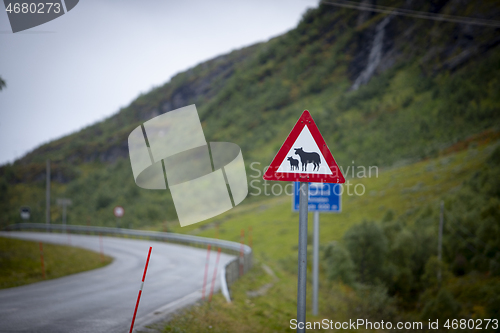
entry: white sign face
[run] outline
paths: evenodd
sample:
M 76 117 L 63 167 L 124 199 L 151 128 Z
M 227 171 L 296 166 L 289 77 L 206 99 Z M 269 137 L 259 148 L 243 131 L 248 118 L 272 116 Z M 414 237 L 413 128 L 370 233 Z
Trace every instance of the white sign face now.
M 124 214 L 124 208 L 120 206 L 118 206 L 114 208 L 114 215 L 117 217 L 122 217 Z
M 278 168 L 277 172 L 292 173 L 297 173 L 306 172 L 312 174 L 326 174 L 331 175 L 332 173 L 324 157 L 306 125 L 304 127 L 289 151 L 286 158 Z

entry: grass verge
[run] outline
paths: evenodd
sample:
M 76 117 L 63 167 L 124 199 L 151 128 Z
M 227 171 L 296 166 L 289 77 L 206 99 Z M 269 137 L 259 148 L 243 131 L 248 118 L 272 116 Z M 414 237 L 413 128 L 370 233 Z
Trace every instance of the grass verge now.
M 39 244 L 38 242 L 14 239 L 10 238 L 0 237 L 0 289 L 9 288 L 28 284 L 44 280 L 42 271 Z M 112 261 L 112 257 L 104 256 L 103 262 L 99 253 L 79 248 L 62 245 L 47 244 L 43 243 L 43 250 L 46 279 L 53 279 L 77 273 L 102 267 L 107 265 Z

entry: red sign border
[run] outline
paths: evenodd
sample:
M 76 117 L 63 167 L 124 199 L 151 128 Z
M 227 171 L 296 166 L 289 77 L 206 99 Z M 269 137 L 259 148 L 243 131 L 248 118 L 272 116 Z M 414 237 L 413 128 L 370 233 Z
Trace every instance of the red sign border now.
M 318 128 L 308 110 L 304 110 L 302 114 L 266 171 L 263 177 L 264 180 L 277 181 L 313 182 L 334 183 L 345 183 L 345 179 L 340 169 L 335 161 Z M 331 175 L 323 174 L 314 174 L 303 172 L 290 173 L 278 172 L 277 171 L 303 129 L 306 125 L 325 159 L 332 173 Z

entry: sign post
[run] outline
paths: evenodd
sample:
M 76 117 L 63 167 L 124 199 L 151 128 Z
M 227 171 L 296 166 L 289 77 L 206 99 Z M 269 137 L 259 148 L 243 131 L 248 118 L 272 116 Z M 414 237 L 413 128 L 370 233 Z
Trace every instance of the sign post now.
M 61 206 L 62 206 L 63 210 L 62 216 L 62 220 L 64 227 L 65 232 L 66 230 L 66 207 L 72 204 L 72 202 L 70 199 L 64 198 L 60 198 L 62 199 L 57 199 L 57 204 Z
M 313 240 L 313 300 L 312 309 L 313 315 L 318 315 L 318 297 L 319 263 L 319 212 L 314 210 L 314 217 Z
M 298 206 L 299 214 L 298 273 L 297 308 L 297 332 L 305 332 L 306 318 L 307 255 L 307 226 L 309 199 L 309 182 L 324 183 L 344 183 L 345 180 L 328 147 L 325 142 L 309 112 L 305 110 L 302 114 L 273 160 L 263 177 L 264 180 L 279 181 L 289 181 L 300 182 Z
M 318 315 L 318 303 L 319 259 L 319 212 L 338 213 L 341 211 L 341 199 L 342 189 L 340 184 L 316 183 L 311 183 L 310 186 L 308 196 L 308 212 L 314 212 L 313 255 L 313 280 L 313 302 L 312 307 L 313 315 Z M 292 203 L 292 211 L 299 212 L 299 203 L 300 183 L 295 181 L 294 186 L 294 193 Z
M 308 212 L 314 212 L 313 255 L 313 303 L 312 307 L 313 315 L 318 315 L 318 303 L 319 259 L 319 212 L 339 213 L 341 210 L 341 196 L 342 190 L 340 184 L 316 183 L 311 183 L 310 186 L 308 196 Z M 299 201 L 300 183 L 295 181 L 294 186 L 294 193 L 292 203 L 292 210 L 296 212 L 299 210 Z

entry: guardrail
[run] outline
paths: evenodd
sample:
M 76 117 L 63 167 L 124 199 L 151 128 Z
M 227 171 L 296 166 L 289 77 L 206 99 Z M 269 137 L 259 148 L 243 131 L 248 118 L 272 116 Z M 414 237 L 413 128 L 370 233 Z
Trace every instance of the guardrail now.
M 213 248 L 220 247 L 223 252 L 236 255 L 237 257 L 225 266 L 221 278 L 221 286 L 222 292 L 230 303 L 230 296 L 228 287 L 232 285 L 241 275 L 246 273 L 252 266 L 252 258 L 253 254 L 252 250 L 249 246 L 230 241 L 202 237 L 189 235 L 163 232 L 137 230 L 118 228 L 101 227 L 93 226 L 67 225 L 33 223 L 20 223 L 7 226 L 5 231 L 24 230 L 39 230 L 47 232 L 66 232 L 88 234 L 98 234 L 122 237 L 126 237 L 164 241 L 206 248 L 209 244 Z

